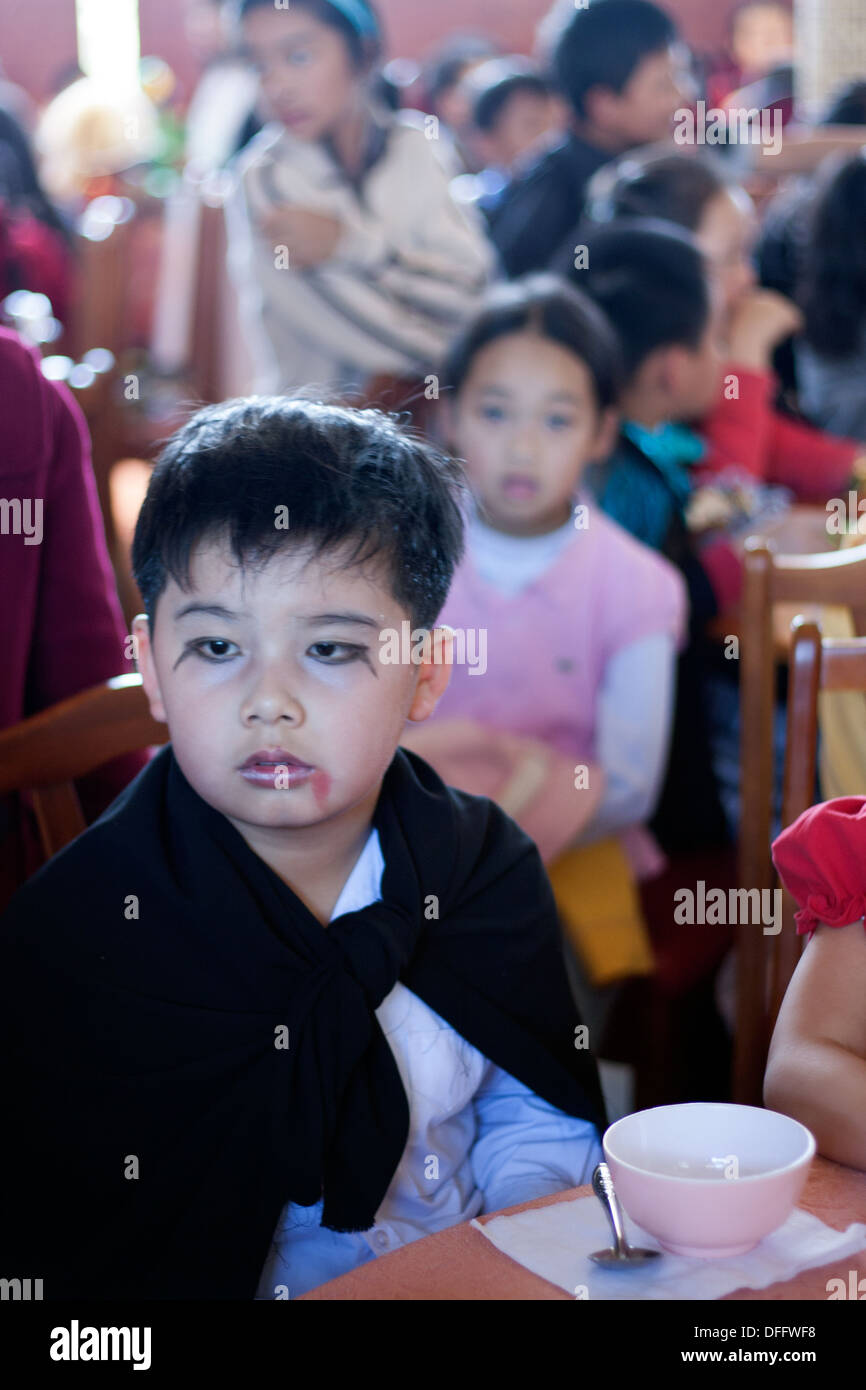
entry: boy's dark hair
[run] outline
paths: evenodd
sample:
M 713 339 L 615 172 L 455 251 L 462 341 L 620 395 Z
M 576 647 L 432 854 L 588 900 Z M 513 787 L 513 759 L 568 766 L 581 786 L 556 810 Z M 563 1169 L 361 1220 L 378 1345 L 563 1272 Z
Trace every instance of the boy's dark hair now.
M 725 173 L 709 159 L 696 156 L 668 155 L 630 155 L 615 165 L 602 167 L 590 182 L 587 195 L 587 213 L 594 222 L 602 223 L 624 217 L 637 217 L 667 220 L 692 231 L 697 231 L 707 205 L 713 198 L 724 192 L 728 184 Z
M 585 290 L 605 312 L 619 335 L 629 381 L 644 360 L 659 347 L 679 345 L 697 349 L 705 332 L 710 314 L 710 288 L 704 260 L 692 235 L 668 222 L 635 218 L 599 229 L 588 237 L 588 268 L 573 272 Z
M 526 93 L 539 98 L 548 98 L 551 88 L 547 80 L 524 61 L 493 59 L 472 75 L 476 93 L 473 110 L 473 122 L 477 129 L 486 132 L 493 130 L 511 99 L 519 93 Z
M 822 174 L 817 198 L 812 207 L 799 296 L 805 319 L 805 337 L 817 352 L 832 358 L 843 358 L 859 350 L 866 314 L 866 161 L 860 152 L 840 162 L 834 160 Z
M 191 553 L 199 541 L 226 538 L 239 565 L 262 565 L 283 546 L 307 546 L 316 557 L 349 543 L 343 569 L 381 557 L 388 566 L 393 596 L 421 628 L 435 625 L 463 551 L 463 505 L 468 496 L 461 465 L 399 427 L 393 418 L 373 410 L 364 411 L 279 396 L 242 398 L 202 408 L 171 437 L 157 460 L 136 527 L 132 550 L 133 572 L 152 625 L 158 598 L 171 578 L 183 588 L 188 585 Z M 278 526 L 288 508 L 288 528 Z
M 495 286 L 485 295 L 477 312 L 451 347 L 442 369 L 442 384 L 457 395 L 470 371 L 474 358 L 485 346 L 499 338 L 523 331 L 535 332 L 569 350 L 583 362 L 592 376 L 599 411 L 616 404 L 621 382 L 621 358 L 616 333 L 596 304 L 561 278 L 547 273 L 538 273 Z
M 592 0 L 588 8 L 577 10 L 561 32 L 552 55 L 553 70 L 559 86 L 580 118 L 587 116 L 583 100 L 591 87 L 600 86 L 621 93 L 642 61 L 649 56 L 666 49 L 678 39 L 678 31 L 673 20 L 649 0 Z
M 291 0 L 291 8 L 306 10 L 319 22 L 336 30 L 345 40 L 353 63 L 360 69 L 368 67 L 382 55 L 383 43 L 381 22 L 375 7 L 367 0 L 334 0 Z M 264 7 L 274 9 L 274 0 L 232 0 L 235 20 L 240 23 L 251 10 Z

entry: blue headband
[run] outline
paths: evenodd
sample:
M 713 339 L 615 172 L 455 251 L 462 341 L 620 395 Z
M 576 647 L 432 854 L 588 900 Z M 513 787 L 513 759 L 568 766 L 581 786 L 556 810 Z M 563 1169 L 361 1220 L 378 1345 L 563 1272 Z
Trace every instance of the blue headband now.
M 379 22 L 364 0 L 327 0 L 327 2 L 347 20 L 361 37 L 376 39 L 381 37 Z

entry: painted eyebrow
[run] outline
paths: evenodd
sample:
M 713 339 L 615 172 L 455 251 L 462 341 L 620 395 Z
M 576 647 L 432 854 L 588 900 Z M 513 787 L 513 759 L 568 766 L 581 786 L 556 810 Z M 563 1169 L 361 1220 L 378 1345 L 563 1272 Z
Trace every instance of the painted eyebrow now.
M 304 621 L 309 625 L 324 624 L 364 625 L 378 630 L 380 625 L 375 619 L 363 614 L 347 612 L 345 613 L 325 613 L 306 616 Z
M 224 620 L 233 621 L 249 615 L 244 612 L 237 613 L 219 604 L 204 603 L 193 601 L 179 608 L 174 615 L 175 622 L 191 614 L 202 614 L 216 617 Z

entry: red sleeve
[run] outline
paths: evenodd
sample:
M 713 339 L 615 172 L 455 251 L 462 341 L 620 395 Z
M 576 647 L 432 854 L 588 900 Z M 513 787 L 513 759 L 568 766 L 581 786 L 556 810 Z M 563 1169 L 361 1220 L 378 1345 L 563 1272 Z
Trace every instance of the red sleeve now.
M 696 481 L 707 484 L 726 467 L 738 466 L 757 480 L 790 488 L 801 502 L 823 502 L 846 486 L 854 460 L 862 448 L 854 441 L 837 438 L 777 412 L 774 406 L 775 381 L 771 372 L 760 372 L 730 364 L 726 368 L 726 381 L 735 376 L 738 394 L 736 399 L 721 398 L 713 411 L 701 425 L 700 432 L 709 447 L 707 457 L 695 471 Z
M 34 712 L 102 681 L 135 669 L 124 653 L 125 626 L 116 590 L 91 463 L 87 427 L 79 407 L 64 386 L 48 382 L 39 371 L 40 392 L 51 448 L 43 510 L 43 536 L 41 545 L 39 595 L 33 628 L 28 674 L 28 712 Z M 144 764 L 144 756 L 137 754 L 115 761 L 81 783 L 82 800 L 91 815 L 104 808 Z
M 728 364 L 725 369 L 727 382 L 736 377 L 737 398 L 731 400 L 723 393 L 715 408 L 700 426 L 700 433 L 708 446 L 707 456 L 695 471 L 696 481 L 707 484 L 726 467 L 738 466 L 757 480 L 767 480 L 774 425 L 773 397 L 774 383 L 771 373 L 760 373 Z
M 796 914 L 798 934 L 812 932 L 821 922 L 833 927 L 848 925 L 866 916 L 866 797 L 842 797 L 811 807 L 781 833 L 772 846 L 773 859 L 783 884 L 802 907 Z
M 767 477 L 767 482 L 783 484 L 794 491 L 799 501 L 824 503 L 828 497 L 838 495 L 846 487 L 851 476 L 853 463 L 861 448 L 856 442 L 827 434 L 805 423 L 776 413 L 773 418 L 773 437 Z

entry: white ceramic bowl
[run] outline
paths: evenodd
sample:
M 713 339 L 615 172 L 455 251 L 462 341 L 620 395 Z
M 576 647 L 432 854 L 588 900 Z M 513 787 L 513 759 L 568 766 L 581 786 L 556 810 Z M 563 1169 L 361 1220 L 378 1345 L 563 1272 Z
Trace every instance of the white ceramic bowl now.
M 784 1223 L 797 1203 L 816 1149 L 814 1135 L 802 1124 L 778 1112 L 744 1105 L 699 1102 L 658 1107 L 629 1114 L 609 1127 L 603 1137 L 604 1154 L 620 1201 L 629 1217 L 673 1253 L 710 1258 L 743 1254 Z

